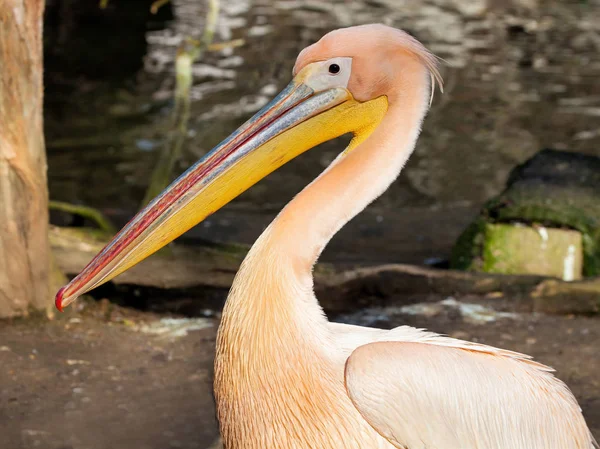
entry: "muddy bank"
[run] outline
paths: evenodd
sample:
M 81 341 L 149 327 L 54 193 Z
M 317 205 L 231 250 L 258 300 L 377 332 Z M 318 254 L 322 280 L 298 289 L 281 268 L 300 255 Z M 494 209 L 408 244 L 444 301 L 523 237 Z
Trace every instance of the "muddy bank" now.
M 598 314 L 600 310 L 600 277 L 571 282 L 537 275 L 510 275 L 460 271 L 396 263 L 371 265 L 367 261 L 356 267 L 342 263 L 318 262 L 314 269 L 314 287 L 325 311 L 333 315 L 375 306 L 398 306 L 410 302 L 412 297 L 424 297 L 430 295 L 477 295 L 492 300 L 494 305 L 522 311 L 562 314 Z M 202 316 L 217 313 L 222 307 L 235 275 L 250 246 L 240 244 L 221 244 L 205 242 L 195 246 L 172 244 L 106 284 L 88 293 L 95 298 L 107 298 L 121 305 L 159 312 L 171 312 L 193 316 Z M 110 236 L 88 228 L 50 227 L 50 240 L 54 261 L 61 272 L 73 276 L 80 272 L 92 258 L 107 243 Z

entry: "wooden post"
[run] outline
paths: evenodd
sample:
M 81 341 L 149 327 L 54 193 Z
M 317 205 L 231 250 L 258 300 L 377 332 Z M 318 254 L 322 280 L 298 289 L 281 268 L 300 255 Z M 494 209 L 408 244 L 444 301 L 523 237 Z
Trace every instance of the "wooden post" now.
M 46 173 L 46 161 L 43 128 L 43 58 L 42 35 L 44 0 L 0 0 L 0 317 L 24 316 L 32 311 L 46 308 L 50 300 L 49 283 L 48 201 Z

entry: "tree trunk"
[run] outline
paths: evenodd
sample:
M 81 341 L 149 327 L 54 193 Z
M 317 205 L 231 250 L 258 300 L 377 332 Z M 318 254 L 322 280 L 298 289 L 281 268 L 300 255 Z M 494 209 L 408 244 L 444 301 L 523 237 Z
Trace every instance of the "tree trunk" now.
M 42 35 L 44 0 L 0 0 L 0 317 L 23 316 L 34 310 L 44 309 L 49 304 L 49 261 L 47 192 L 46 179 L 46 162 L 43 129 L 43 58 Z

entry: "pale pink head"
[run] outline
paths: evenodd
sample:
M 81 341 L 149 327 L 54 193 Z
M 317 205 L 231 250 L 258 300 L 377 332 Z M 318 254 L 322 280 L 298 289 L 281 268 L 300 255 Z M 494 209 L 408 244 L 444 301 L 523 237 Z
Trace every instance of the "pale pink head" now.
M 297 59 L 293 70 L 294 76 L 308 65 L 315 62 L 343 56 L 352 58 L 352 67 L 348 85 L 348 89 L 358 101 L 367 101 L 385 94 L 391 103 L 402 94 L 403 90 L 414 88 L 411 84 L 415 73 L 421 73 L 430 78 L 432 90 L 438 84 L 441 90 L 443 85 L 438 66 L 438 58 L 430 52 L 416 39 L 404 31 L 380 24 L 369 24 L 335 30 L 325 35 L 317 42 L 303 49 Z

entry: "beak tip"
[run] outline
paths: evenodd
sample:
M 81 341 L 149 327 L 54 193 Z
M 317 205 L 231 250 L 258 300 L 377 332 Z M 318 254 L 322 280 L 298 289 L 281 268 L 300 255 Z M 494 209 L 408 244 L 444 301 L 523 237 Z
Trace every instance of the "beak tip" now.
M 63 300 L 64 293 L 65 291 L 67 286 L 63 286 L 57 293 L 55 299 L 55 305 L 57 309 L 61 312 L 63 312 L 64 307 Z

